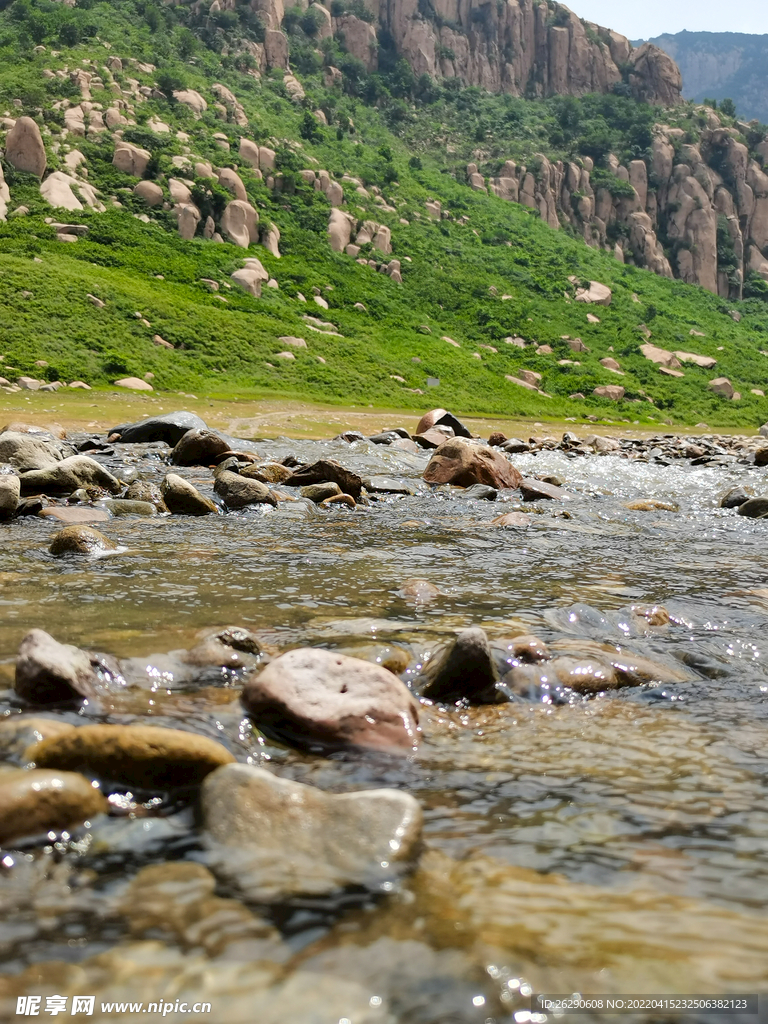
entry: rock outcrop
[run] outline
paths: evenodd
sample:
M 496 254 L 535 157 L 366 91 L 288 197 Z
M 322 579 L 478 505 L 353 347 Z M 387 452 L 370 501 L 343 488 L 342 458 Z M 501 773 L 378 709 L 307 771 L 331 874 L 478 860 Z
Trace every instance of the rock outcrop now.
M 47 161 L 45 149 L 41 133 L 37 124 L 32 118 L 24 116 L 17 119 L 14 125 L 7 134 L 5 146 L 5 160 L 18 170 L 32 174 L 41 179 L 45 171 Z

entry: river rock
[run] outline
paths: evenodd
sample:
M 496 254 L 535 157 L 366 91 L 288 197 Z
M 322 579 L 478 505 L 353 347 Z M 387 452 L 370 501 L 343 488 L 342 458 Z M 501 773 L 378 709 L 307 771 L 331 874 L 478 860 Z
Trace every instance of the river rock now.
M 749 500 L 751 496 L 749 492 L 742 486 L 737 486 L 728 490 L 721 498 L 719 503 L 719 507 L 727 509 L 737 508 Z
M 253 464 L 240 469 L 240 475 L 248 479 L 260 480 L 266 483 L 284 483 L 291 478 L 293 471 L 289 468 L 279 463 L 273 462 L 259 465 Z
M 489 525 L 501 528 L 518 528 L 527 529 L 530 524 L 530 520 L 526 513 L 513 511 L 494 518 Z
M 50 553 L 56 557 L 68 554 L 99 555 L 118 550 L 117 546 L 98 531 L 84 525 L 73 524 L 65 527 L 53 536 L 49 549 Z
M 333 497 L 341 495 L 342 491 L 338 484 L 331 482 L 325 482 L 306 486 L 301 488 L 301 496 L 307 498 L 315 503 L 319 503 Z
M 503 676 L 503 682 L 512 692 L 520 696 L 535 700 L 543 696 L 554 696 L 558 689 L 565 689 L 584 694 L 593 694 L 617 688 L 620 684 L 619 676 L 613 666 L 597 658 L 578 658 L 565 656 L 554 659 L 545 663 L 523 664 L 516 666 Z
M 445 441 L 433 454 L 422 476 L 427 483 L 438 484 L 448 483 L 465 487 L 478 483 L 484 484 L 498 489 L 507 488 L 515 489 L 519 487 L 522 477 L 499 450 L 486 447 L 476 442 L 462 438 L 452 438 Z
M 52 519 L 66 525 L 78 525 L 90 523 L 108 521 L 111 517 L 109 512 L 105 509 L 67 505 L 69 506 L 53 506 L 42 508 L 38 514 L 41 518 Z
M 443 409 L 434 409 L 423 415 L 418 424 L 416 429 L 415 434 L 422 434 L 436 426 L 442 426 L 451 428 L 455 436 L 467 438 L 472 438 L 471 432 L 451 413 Z
M 228 470 L 216 474 L 214 489 L 229 509 L 238 510 L 254 504 L 268 504 L 276 507 L 277 500 L 266 484 L 258 480 L 246 478 Z
M 163 498 L 160 487 L 153 482 L 141 480 L 136 480 L 131 483 L 127 489 L 124 496 L 127 501 L 149 503 L 155 506 L 156 510 L 161 513 L 167 513 L 168 509 Z
M 83 775 L 73 772 L 37 769 L 26 771 L 21 770 L 0 774 L 0 844 L 4 845 L 18 838 L 73 828 L 101 813 L 108 812 L 108 804 L 102 793 L 93 787 Z
M 242 697 L 244 706 L 257 725 L 299 747 L 321 752 L 349 749 L 367 749 L 409 754 L 417 743 L 418 713 L 416 701 L 398 678 L 380 666 L 322 649 L 306 648 L 291 651 L 275 659 L 258 675 L 247 680 Z
M 8 465 L 0 465 L 0 520 L 11 518 L 15 513 L 19 505 L 20 491 L 20 479 L 12 467 Z
M 220 744 L 204 736 L 175 729 L 140 725 L 83 725 L 69 733 L 43 740 L 29 749 L 27 755 L 37 766 L 65 770 L 80 768 L 105 779 L 125 785 L 154 790 L 198 785 L 215 768 L 235 762 L 233 755 Z
M 287 482 L 289 486 L 296 486 L 300 487 L 328 482 L 337 483 L 342 493 L 351 495 L 356 501 L 360 496 L 362 488 L 362 478 L 355 473 L 346 469 L 333 459 L 322 459 L 308 466 L 303 467 L 295 471 Z
M 224 453 L 231 451 L 231 443 L 221 435 L 214 431 L 207 428 L 196 428 L 185 432 L 179 440 L 170 455 L 171 462 L 179 466 L 210 465 L 216 463 Z
M 476 484 L 466 488 L 462 496 L 467 499 L 476 500 L 496 501 L 498 494 L 497 489 L 484 484 Z
M 498 678 L 487 637 L 482 628 L 474 627 L 460 631 L 454 642 L 432 656 L 422 672 L 422 679 L 426 681 L 421 694 L 427 699 L 450 703 L 464 699 L 481 703 L 493 703 L 495 699 L 495 684 Z
M 189 430 L 207 430 L 207 424 L 196 414 L 185 411 L 177 411 L 150 418 L 134 423 L 114 427 L 109 433 L 110 440 L 122 443 L 135 443 L 164 442 L 174 447 Z
M 748 500 L 740 504 L 738 510 L 738 514 L 746 517 L 760 519 L 768 517 L 768 496 L 749 497 Z
M 113 516 L 118 516 L 135 515 L 144 517 L 156 515 L 158 511 L 156 507 L 153 503 L 122 498 L 106 499 L 103 503 L 104 508 Z
M 335 795 L 276 775 L 262 768 L 238 763 L 218 769 L 204 781 L 201 794 L 203 821 L 207 836 L 222 847 L 221 863 L 229 877 L 234 876 L 238 888 L 252 898 L 267 898 L 304 893 L 319 895 L 353 885 L 378 886 L 415 857 L 424 818 L 419 803 L 411 795 L 398 790 L 381 789 Z
M 74 646 L 58 643 L 52 636 L 40 629 L 33 629 L 23 639 L 20 645 L 16 663 L 14 689 L 19 696 L 30 703 L 40 705 L 65 703 L 94 697 L 96 677 L 92 660 L 87 653 Z
M 553 485 L 549 483 L 531 478 L 522 478 L 520 485 L 520 490 L 524 501 L 549 500 L 557 500 L 559 501 L 568 500 L 569 496 L 561 487 Z
M 122 490 L 122 485 L 118 479 L 96 461 L 84 455 L 73 455 L 45 468 L 23 473 L 21 477 L 21 491 L 22 495 L 45 494 L 69 494 L 80 488 L 94 486 L 102 487 L 115 494 Z
M 8 463 L 20 473 L 41 469 L 53 466 L 62 459 L 62 446 L 51 439 L 25 433 L 7 430 L 0 433 L 0 462 Z
M 167 474 L 161 485 L 161 495 L 169 511 L 176 514 L 183 514 L 197 516 L 220 513 L 218 507 L 209 499 L 203 495 L 190 483 L 176 474 Z
M 74 730 L 74 726 L 57 718 L 47 718 L 32 714 L 20 714 L 0 721 L 0 762 L 12 761 L 23 762 L 23 756 L 28 747 L 46 738 Z

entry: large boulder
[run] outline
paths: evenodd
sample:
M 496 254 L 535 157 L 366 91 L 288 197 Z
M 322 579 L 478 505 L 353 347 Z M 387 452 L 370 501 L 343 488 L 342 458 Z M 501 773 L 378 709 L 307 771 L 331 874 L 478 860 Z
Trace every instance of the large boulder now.
M 175 209 L 177 224 L 177 230 L 180 238 L 187 241 L 191 240 L 195 237 L 201 217 L 200 209 L 193 203 L 184 203 L 176 205 Z
M 221 230 L 225 237 L 235 244 L 243 248 L 247 248 L 252 244 L 257 244 L 259 237 L 258 224 L 259 216 L 256 210 L 246 201 L 235 199 L 227 205 L 221 218 Z
M 173 446 L 191 429 L 207 429 L 206 423 L 196 414 L 186 411 L 177 411 L 149 418 L 135 423 L 116 426 L 109 431 L 109 441 L 123 443 L 140 443 L 163 442 Z
M 279 249 L 280 234 L 279 230 L 275 224 L 270 224 L 268 228 L 262 229 L 261 236 L 261 245 L 265 248 L 276 258 L 282 258 Z
M 136 196 L 141 199 L 150 207 L 160 206 L 163 202 L 163 191 L 161 187 L 154 182 L 144 180 L 140 182 L 135 186 L 133 191 Z
M 170 455 L 171 462 L 180 466 L 211 465 L 218 462 L 225 453 L 231 451 L 231 441 L 213 430 L 204 427 L 186 431 L 179 440 Z
M 115 145 L 115 149 L 112 162 L 116 168 L 126 174 L 141 178 L 145 172 L 152 155 L 149 151 L 119 139 Z
M 23 116 L 16 120 L 14 126 L 7 132 L 5 144 L 5 160 L 19 171 L 30 173 L 41 179 L 46 169 L 46 155 L 45 148 L 40 130 L 36 122 L 31 117 Z
M 96 461 L 84 455 L 75 455 L 42 469 L 32 470 L 21 475 L 21 491 L 22 495 L 43 494 L 69 494 L 80 488 L 94 486 L 102 487 L 113 493 L 118 493 L 122 488 L 120 481 Z
M 259 146 L 254 142 L 243 137 L 241 137 L 239 145 L 239 155 L 244 162 L 253 168 L 259 169 Z
M 322 459 L 308 466 L 303 467 L 295 471 L 287 482 L 289 486 L 306 486 L 326 482 L 336 483 L 344 494 L 350 494 L 356 501 L 359 497 L 362 489 L 362 478 L 355 473 L 341 466 L 337 461 L 329 459 Z
M 79 186 L 83 184 L 75 178 L 59 170 L 48 175 L 39 188 L 43 199 L 52 207 L 66 210 L 71 212 L 83 210 L 83 205 L 73 191 L 73 186 Z
M 200 119 L 208 107 L 207 103 L 203 97 L 196 91 L 191 89 L 177 90 L 173 92 L 173 96 L 176 101 L 185 105 L 191 109 L 195 119 Z
M 578 302 L 608 306 L 612 303 L 612 293 L 610 288 L 596 281 L 591 281 L 588 288 L 578 288 L 574 299 Z
M 594 388 L 592 393 L 597 397 L 606 398 L 612 401 L 619 401 L 623 399 L 625 394 L 625 389 L 617 385 L 605 385 Z
M 680 102 L 682 90 L 682 77 L 679 68 L 670 56 L 654 44 L 646 42 L 631 52 L 628 62 L 630 66 L 629 83 L 635 98 L 642 101 L 667 107 L 677 106 Z
M 213 502 L 202 494 L 188 481 L 176 474 L 167 474 L 161 485 L 161 495 L 166 506 L 171 513 L 198 516 L 210 514 L 218 514 L 219 510 Z
M 334 208 L 330 212 L 328 228 L 328 236 L 332 250 L 338 252 L 343 252 L 350 243 L 355 222 L 354 218 L 342 211 Z
M 235 199 L 248 203 L 248 198 L 247 193 L 242 180 L 235 170 L 231 168 L 223 168 L 219 174 L 218 181 L 221 186 L 226 189 L 234 195 Z
M 185 788 L 199 785 L 206 776 L 217 768 L 235 761 L 233 755 L 222 745 L 207 737 L 184 731 L 153 726 L 108 724 L 83 726 L 72 731 L 42 741 L 29 748 L 28 756 L 38 767 L 65 770 L 82 769 L 108 780 L 155 791 L 179 787 Z
M 55 831 L 69 830 L 102 813 L 107 813 L 109 808 L 105 797 L 80 773 L 37 769 L 26 771 L 19 770 L 0 774 L 0 844 L 6 845 L 19 838 Z
M 276 775 L 253 765 L 238 764 L 226 766 L 210 774 L 202 786 L 201 802 L 205 835 L 220 847 L 218 862 L 214 851 L 213 868 L 220 867 L 239 890 L 258 900 L 303 893 L 321 895 L 352 885 L 378 887 L 416 856 L 423 820 L 420 804 L 410 794 L 388 788 L 335 795 Z
M 714 393 L 728 399 L 732 399 L 734 394 L 734 389 L 729 379 L 724 377 L 720 377 L 710 381 L 707 388 Z
M 0 520 L 12 518 L 18 507 L 20 494 L 20 480 L 13 467 L 6 465 L 0 465 Z
M 277 500 L 265 483 L 258 480 L 242 477 L 238 474 L 228 470 L 216 474 L 214 489 L 224 502 L 228 509 L 238 510 L 254 504 L 264 504 L 277 505 Z
M 259 727 L 301 748 L 324 752 L 349 749 L 368 749 L 410 753 L 417 742 L 418 712 L 416 701 L 398 678 L 379 665 L 322 649 L 306 648 L 291 651 L 274 660 L 258 675 L 247 680 L 242 697 L 244 706 Z
M 16 663 L 14 688 L 19 697 L 32 704 L 43 705 L 66 703 L 94 697 L 95 692 L 96 674 L 90 655 L 74 646 L 58 643 L 52 636 L 40 629 L 33 629 L 23 639 L 19 648 Z
M 269 275 L 265 269 L 258 260 L 249 260 L 248 265 L 233 272 L 231 278 L 239 287 L 248 292 L 255 297 L 260 297 L 261 293 L 262 283 L 269 280 Z
M 444 441 L 434 452 L 422 476 L 427 483 L 438 484 L 446 483 L 467 487 L 480 483 L 499 489 L 519 487 L 522 479 L 521 474 L 512 466 L 501 452 L 468 439 L 455 437 Z
M 37 437 L 24 432 L 8 430 L 0 433 L 0 462 L 8 463 L 20 473 L 54 466 L 58 462 L 63 459 L 62 446 L 50 438 Z

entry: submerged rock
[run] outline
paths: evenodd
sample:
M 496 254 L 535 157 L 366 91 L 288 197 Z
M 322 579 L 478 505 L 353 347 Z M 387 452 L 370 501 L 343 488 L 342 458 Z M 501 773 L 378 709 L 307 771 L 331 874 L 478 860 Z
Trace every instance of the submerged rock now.
M 292 470 L 282 464 L 273 462 L 259 465 L 255 464 L 244 467 L 240 471 L 240 475 L 248 479 L 260 480 L 265 483 L 284 483 L 290 479 L 292 475 Z
M 48 507 L 41 508 L 38 514 L 41 518 L 52 519 L 69 526 L 75 526 L 89 523 L 106 522 L 111 518 L 110 512 L 103 508 L 52 505 Z
M 161 495 L 169 511 L 176 514 L 199 516 L 210 514 L 218 514 L 219 510 L 213 502 L 202 494 L 190 483 L 176 474 L 167 474 L 161 485 Z
M 153 503 L 141 501 L 125 499 L 108 499 L 103 502 L 104 508 L 110 513 L 115 516 L 135 515 L 144 517 L 157 515 L 158 510 Z
M 79 489 L 94 486 L 102 487 L 114 494 L 118 493 L 123 489 L 120 481 L 96 461 L 84 455 L 74 455 L 45 468 L 23 473 L 21 477 L 21 493 L 25 495 L 42 494 L 69 494 Z
M 62 703 L 94 697 L 96 677 L 93 664 L 89 655 L 77 647 L 58 643 L 52 636 L 40 629 L 33 629 L 22 640 L 17 656 L 14 689 L 19 696 L 30 703 L 41 705 Z
M 480 483 L 497 489 L 508 488 L 515 489 L 519 487 L 522 477 L 498 449 L 491 449 L 476 442 L 460 438 L 451 438 L 440 445 L 433 454 L 422 476 L 427 483 L 436 484 L 448 483 L 465 487 Z
M 36 769 L 27 771 L 21 770 L 0 774 L 0 844 L 5 844 L 22 837 L 72 828 L 97 815 L 108 811 L 108 804 L 101 792 L 93 787 L 88 779 L 75 772 Z
M 0 762 L 11 760 L 21 763 L 25 751 L 33 744 L 51 736 L 55 736 L 73 730 L 74 726 L 57 718 L 47 718 L 34 714 L 21 714 L 0 721 Z
M 493 519 L 489 525 L 504 529 L 517 528 L 526 529 L 530 526 L 530 521 L 529 517 L 526 513 L 513 511 L 513 512 L 506 513 Z
M 154 790 L 198 785 L 213 769 L 235 762 L 233 755 L 220 744 L 206 737 L 175 729 L 138 725 L 86 725 L 64 734 L 44 740 L 28 749 L 27 756 L 39 767 L 49 767 L 65 770 L 77 768 L 91 772 L 100 777 L 120 784 Z
M 418 710 L 416 702 L 404 684 L 394 675 L 382 667 L 316 647 L 292 650 L 274 660 L 258 675 L 247 680 L 242 697 L 244 706 L 259 728 L 272 733 L 298 747 L 321 751 L 364 749 L 406 753 L 412 751 L 417 741 L 418 727 Z
M 74 524 L 65 527 L 53 536 L 49 549 L 51 554 L 58 557 L 68 554 L 83 554 L 92 556 L 104 554 L 119 550 L 115 544 L 98 531 L 87 526 Z M 72 509 L 71 512 L 78 512 L 78 509 Z M 44 512 L 49 512 L 47 508 Z
M 473 627 L 460 632 L 454 642 L 432 656 L 422 672 L 422 679 L 426 681 L 421 694 L 427 699 L 450 703 L 465 699 L 481 703 L 494 702 L 496 697 L 494 686 L 498 677 L 486 634 L 481 628 Z
M 115 427 L 109 433 L 110 440 L 122 443 L 140 443 L 165 442 L 172 447 L 178 444 L 179 440 L 190 430 L 207 430 L 207 425 L 200 417 L 193 413 L 185 411 L 178 411 Z
M 308 485 L 301 488 L 301 496 L 319 504 L 327 499 L 339 496 L 342 492 L 338 484 L 331 482 L 321 483 Z
M 255 899 L 306 893 L 320 895 L 354 884 L 374 886 L 388 879 L 414 857 L 421 832 L 423 816 L 418 802 L 409 794 L 396 790 L 382 789 L 336 795 L 277 776 L 264 769 L 238 763 L 216 770 L 203 783 L 201 798 L 204 827 L 209 837 L 224 848 L 218 862 L 241 891 Z
M 737 508 L 750 499 L 751 495 L 749 491 L 741 486 L 737 486 L 728 490 L 721 498 L 719 503 L 719 507 L 727 509 Z
M 214 489 L 229 509 L 238 510 L 254 504 L 268 504 L 276 507 L 277 501 L 267 485 L 259 480 L 246 478 L 228 470 L 216 474 Z
M 363 483 L 361 478 L 355 473 L 346 469 L 333 459 L 322 459 L 308 466 L 295 470 L 287 482 L 289 486 L 301 487 L 329 482 L 337 484 L 341 492 L 349 495 L 356 500 L 360 497 Z
M 0 520 L 12 518 L 18 508 L 20 496 L 20 480 L 14 469 L 8 465 L 1 465 L 0 470 Z
M 549 500 L 556 500 L 560 501 L 567 500 L 570 496 L 560 487 L 544 481 L 536 480 L 532 478 L 522 478 L 520 485 L 521 493 L 524 501 Z

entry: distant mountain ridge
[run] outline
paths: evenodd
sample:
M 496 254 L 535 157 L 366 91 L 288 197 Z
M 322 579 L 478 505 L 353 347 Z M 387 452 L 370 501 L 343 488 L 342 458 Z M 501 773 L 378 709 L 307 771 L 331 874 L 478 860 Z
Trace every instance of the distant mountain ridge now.
M 755 35 L 743 33 L 684 32 L 662 35 L 648 41 L 664 50 L 679 65 L 683 79 L 683 94 L 686 99 L 698 101 L 708 98 L 720 100 L 728 96 L 735 101 L 739 117 L 749 120 L 755 118 L 768 124 L 768 35 Z

